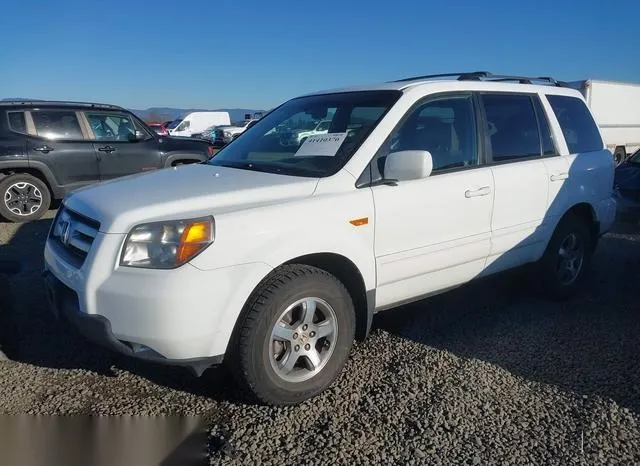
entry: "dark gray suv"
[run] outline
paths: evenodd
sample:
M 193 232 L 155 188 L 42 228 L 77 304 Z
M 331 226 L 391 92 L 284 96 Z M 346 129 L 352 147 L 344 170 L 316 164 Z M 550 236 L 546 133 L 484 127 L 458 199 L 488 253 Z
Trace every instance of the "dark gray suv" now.
M 85 185 L 122 176 L 184 164 L 203 162 L 215 153 L 211 143 L 203 140 L 162 136 L 158 135 L 131 112 L 118 106 L 102 104 L 48 101 L 0 102 L 0 217 L 12 222 L 22 222 L 38 219 L 47 211 L 52 200 L 62 198 L 69 192 Z

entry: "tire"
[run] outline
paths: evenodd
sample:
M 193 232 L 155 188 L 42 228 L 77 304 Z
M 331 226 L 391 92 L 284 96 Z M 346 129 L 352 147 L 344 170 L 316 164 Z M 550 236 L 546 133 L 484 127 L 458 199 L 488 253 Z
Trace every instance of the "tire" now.
M 250 399 L 270 405 L 280 406 L 297 404 L 313 397 L 327 389 L 341 373 L 349 355 L 355 337 L 355 311 L 351 297 L 345 287 L 337 278 L 323 270 L 305 265 L 287 265 L 279 268 L 264 282 L 252 296 L 237 326 L 229 363 L 231 370 L 240 386 Z M 312 301 L 315 305 L 315 313 L 309 314 L 305 310 Z M 332 329 L 333 333 L 323 336 L 317 336 Z M 310 315 L 315 321 L 307 319 L 305 324 L 305 315 Z M 282 334 L 275 335 L 276 330 L 280 330 Z
M 0 182 L 0 216 L 10 222 L 19 223 L 33 221 L 39 219 L 46 213 L 50 206 L 51 202 L 51 194 L 46 184 L 38 178 L 28 174 L 22 173 L 18 173 L 3 178 Z M 19 202 L 15 205 L 12 201 L 26 201 L 24 202 Z
M 549 297 L 556 300 L 563 300 L 572 296 L 581 286 L 593 252 L 593 239 L 587 224 L 585 220 L 573 214 L 568 214 L 559 223 L 551 238 L 537 269 L 538 277 L 542 277 L 542 285 L 544 293 Z M 570 270 L 574 271 L 573 275 Z

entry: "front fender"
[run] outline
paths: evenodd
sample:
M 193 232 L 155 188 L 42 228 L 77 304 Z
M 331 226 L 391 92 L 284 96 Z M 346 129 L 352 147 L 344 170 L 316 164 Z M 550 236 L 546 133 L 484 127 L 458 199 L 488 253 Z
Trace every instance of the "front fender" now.
M 307 198 L 270 206 L 266 206 L 214 216 L 216 222 L 214 244 L 191 262 L 196 266 L 204 270 L 244 263 L 264 263 L 274 268 L 295 258 L 311 254 L 328 253 L 340 255 L 351 261 L 361 273 L 367 290 L 375 289 L 376 278 L 374 248 L 374 213 L 370 190 L 357 190 L 347 194 L 322 196 L 318 198 Z M 351 220 L 367 218 L 367 222 L 355 227 Z

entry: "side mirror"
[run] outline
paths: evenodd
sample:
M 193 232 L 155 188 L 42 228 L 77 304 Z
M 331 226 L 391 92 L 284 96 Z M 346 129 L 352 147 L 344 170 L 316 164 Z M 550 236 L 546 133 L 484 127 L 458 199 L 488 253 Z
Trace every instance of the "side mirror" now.
M 136 142 L 144 140 L 147 138 L 147 135 L 141 131 L 137 130 L 136 130 L 135 134 L 130 134 L 129 138 L 128 138 L 130 142 Z
M 384 168 L 384 177 L 387 179 L 394 179 L 400 181 L 412 180 L 425 178 L 430 176 L 433 169 L 433 161 L 430 152 L 421 150 L 408 150 L 404 151 L 392 152 L 387 155 Z

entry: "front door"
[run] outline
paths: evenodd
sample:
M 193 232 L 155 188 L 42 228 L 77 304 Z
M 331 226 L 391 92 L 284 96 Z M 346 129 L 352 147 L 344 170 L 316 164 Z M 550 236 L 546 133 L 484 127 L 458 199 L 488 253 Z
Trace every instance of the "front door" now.
M 113 111 L 98 111 L 94 112 L 84 112 L 92 134 L 93 145 L 98 162 L 100 178 L 106 180 L 137 173 L 162 168 L 161 155 L 158 150 L 156 136 L 151 134 L 140 125 L 136 125 L 135 121 L 128 113 Z M 135 139 L 136 131 L 145 135 L 140 139 Z
M 382 308 L 469 281 L 483 270 L 490 247 L 490 227 L 493 198 L 493 181 L 490 167 L 485 166 L 479 156 L 474 99 L 471 94 L 458 94 L 429 98 L 413 110 L 383 146 L 372 162 L 372 168 L 378 177 L 384 178 L 384 160 L 389 151 L 426 150 L 432 154 L 434 168 L 432 175 L 424 179 L 398 182 L 396 186 L 380 185 L 372 187 L 375 210 L 375 253 L 377 265 L 377 306 Z
M 27 148 L 29 159 L 33 166 L 39 163 L 46 165 L 51 171 L 58 185 L 66 192 L 99 180 L 98 164 L 92 143 L 86 139 L 81 129 L 78 112 L 72 109 L 42 109 L 25 112 L 28 121 L 29 137 L 27 141 Z

